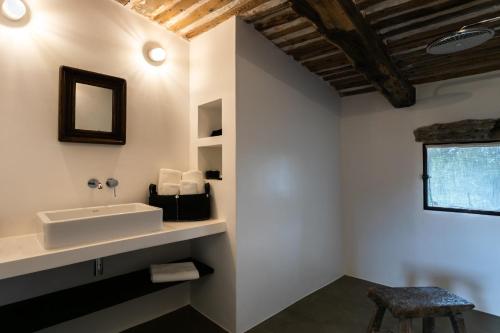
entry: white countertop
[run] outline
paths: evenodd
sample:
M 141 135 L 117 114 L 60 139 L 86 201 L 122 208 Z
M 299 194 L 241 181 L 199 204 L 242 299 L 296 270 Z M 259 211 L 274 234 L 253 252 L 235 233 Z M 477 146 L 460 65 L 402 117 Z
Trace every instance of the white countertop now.
M 39 242 L 35 233 L 31 234 L 0 238 L 0 279 L 3 279 L 35 272 L 117 254 L 196 238 L 226 232 L 226 222 L 220 219 L 195 222 L 164 223 L 163 230 L 158 232 L 81 246 L 51 250 L 45 250 Z

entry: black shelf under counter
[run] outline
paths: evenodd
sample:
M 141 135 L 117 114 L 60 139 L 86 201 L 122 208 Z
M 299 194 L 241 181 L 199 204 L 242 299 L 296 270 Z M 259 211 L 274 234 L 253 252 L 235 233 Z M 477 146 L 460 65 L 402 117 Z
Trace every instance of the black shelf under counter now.
M 95 282 L 67 289 L 6 305 L 0 307 L 0 315 L 2 327 L 15 327 L 15 332 L 32 332 L 83 316 L 152 293 L 189 281 L 183 281 L 164 283 L 151 283 L 149 268 L 129 273 L 105 279 Z M 200 278 L 213 273 L 213 268 L 195 260 L 188 258 L 174 262 L 193 262 L 199 272 Z

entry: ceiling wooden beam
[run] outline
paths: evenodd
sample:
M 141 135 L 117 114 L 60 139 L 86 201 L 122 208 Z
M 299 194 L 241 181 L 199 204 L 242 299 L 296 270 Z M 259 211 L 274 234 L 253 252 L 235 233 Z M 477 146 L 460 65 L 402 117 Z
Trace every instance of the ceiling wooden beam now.
M 218 16 L 207 22 L 201 25 L 196 27 L 185 34 L 185 37 L 189 39 L 193 38 L 211 29 L 230 18 L 233 16 L 237 16 L 241 14 L 251 10 L 267 2 L 269 0 L 246 0 L 248 1 L 236 2 L 235 0 L 236 5 L 230 8 Z
M 284 12 L 271 17 L 271 18 L 260 21 L 254 24 L 255 29 L 259 30 L 260 31 L 266 30 L 272 28 L 276 26 L 282 25 L 295 20 L 299 18 L 298 14 L 292 11 L 288 12 Z
M 388 18 L 383 19 L 373 24 L 374 30 L 379 30 L 400 24 L 401 24 L 430 15 L 434 14 L 461 6 L 470 2 L 470 0 L 449 0 L 444 2 L 426 6 L 415 9 L 408 12 L 404 12 Z M 373 21 L 373 16 L 367 16 L 366 18 L 369 22 Z
M 423 77 L 433 77 L 439 75 L 447 75 L 452 73 L 461 72 L 487 67 L 496 70 L 500 70 L 500 61 L 497 56 L 493 55 L 488 57 L 479 57 L 479 59 L 472 59 L 472 63 L 468 59 L 460 61 L 450 61 L 449 64 L 442 64 L 439 66 L 433 66 L 413 71 L 407 71 L 407 75 L 412 79 Z
M 139 13 L 151 19 L 156 15 L 155 13 L 159 12 L 164 11 L 165 8 L 173 7 L 175 0 L 135 0 L 127 1 L 130 8 Z M 124 1 L 121 1 L 122 4 L 125 4 Z
M 278 43 L 277 46 L 283 49 L 289 47 L 295 47 L 295 45 L 303 43 L 309 43 L 317 39 L 323 37 L 317 31 L 313 31 L 302 35 L 300 35 Z
M 320 33 L 329 41 L 344 51 L 355 69 L 364 75 L 368 81 L 386 97 L 395 108 L 407 107 L 415 104 L 415 89 L 401 74 L 388 55 L 385 46 L 380 38 L 367 22 L 351 0 L 292 0 L 294 10 L 300 15 L 305 17 L 315 25 Z
M 370 22 L 377 21 L 384 18 L 395 15 L 399 15 L 402 13 L 410 12 L 414 10 L 422 7 L 426 7 L 434 5 L 440 0 L 410 0 L 408 1 L 399 1 L 395 3 L 391 3 L 390 5 L 373 12 L 366 15 L 366 19 Z M 449 0 L 454 1 L 456 0 Z
M 372 6 L 377 5 L 385 1 L 386 0 L 366 0 L 364 1 L 358 2 L 357 5 L 361 10 L 363 10 Z
M 327 41 L 322 38 L 321 38 L 319 39 L 318 39 L 303 45 L 301 45 L 290 50 L 284 51 L 286 52 L 290 55 L 294 56 L 298 56 L 303 55 L 316 50 L 321 49 L 327 50 L 329 51 L 338 49 L 336 47 Z
M 344 54 L 340 53 L 334 56 L 313 60 L 306 61 L 301 63 L 306 67 L 313 72 L 319 72 L 317 71 L 327 70 L 331 68 L 338 68 L 338 67 L 350 65 L 350 61 L 346 57 Z
M 263 31 L 263 34 L 270 40 L 274 40 L 300 31 L 313 27 L 310 23 L 306 21 L 307 22 L 301 22 L 297 24 L 291 26 L 271 33 L 267 33 L 266 31 Z
M 179 21 L 169 27 L 170 30 L 176 32 L 180 30 L 201 19 L 207 15 L 231 3 L 232 0 L 209 0 L 197 8 L 186 17 Z
M 496 9 L 495 11 L 489 13 L 455 22 L 437 27 L 433 29 L 425 30 L 400 39 L 387 39 L 387 48 L 393 53 L 411 49 L 410 48 L 427 46 L 431 42 L 451 32 L 454 32 L 466 25 L 474 24 L 483 20 L 489 19 L 500 15 L 500 9 Z M 499 22 L 482 23 L 482 26 L 492 28 L 500 26 Z
M 464 70 L 458 70 L 454 72 L 442 73 L 438 73 L 431 75 L 413 78 L 410 80 L 415 84 L 421 84 L 440 81 L 467 76 L 475 75 L 500 70 L 500 64 L 487 64 L 485 65 L 481 64 L 475 68 L 471 68 Z
M 248 23 L 254 23 L 259 20 L 269 17 L 279 12 L 288 8 L 292 5 L 288 2 L 283 2 L 285 3 L 280 3 L 279 5 L 254 13 L 250 16 L 246 17 L 244 17 L 244 20 Z
M 485 2 L 481 3 L 464 8 L 451 12 L 445 12 L 442 14 L 434 15 L 433 17 L 424 19 L 419 21 L 404 25 L 398 28 L 391 29 L 387 32 L 383 32 L 383 38 L 387 38 L 408 32 L 413 31 L 417 31 L 424 28 L 437 24 L 442 24 L 443 22 L 447 22 L 451 20 L 455 20 L 459 17 L 464 17 L 468 15 L 472 15 L 478 13 L 480 13 L 485 10 L 493 7 L 498 4 L 499 0 L 492 0 Z
M 198 2 L 198 0 L 181 0 L 172 7 L 159 14 L 155 17 L 154 16 L 154 20 L 161 24 L 162 24 L 166 22 L 172 18 L 180 14 L 185 11 Z
M 486 43 L 480 48 L 474 48 L 457 53 L 438 55 L 430 55 L 426 53 L 425 49 L 418 52 L 400 57 L 399 56 L 395 58 L 398 62 L 398 66 L 404 70 L 408 68 L 415 68 L 424 65 L 431 65 L 442 60 L 448 61 L 452 60 L 471 59 L 484 56 L 488 56 L 494 54 L 500 54 L 500 37 L 496 37 Z
M 349 90 L 347 91 L 340 91 L 339 94 L 342 97 L 352 96 L 355 95 L 367 93 L 376 91 L 377 90 L 373 87 L 361 87 L 363 88 Z

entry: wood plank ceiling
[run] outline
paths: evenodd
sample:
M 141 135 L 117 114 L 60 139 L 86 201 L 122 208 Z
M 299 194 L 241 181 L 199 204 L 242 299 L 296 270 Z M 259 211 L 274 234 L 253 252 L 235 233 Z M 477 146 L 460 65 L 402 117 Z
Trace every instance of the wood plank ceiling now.
M 500 0 L 194 0 L 115 0 L 188 39 L 195 37 L 233 16 L 239 16 L 301 64 L 324 79 L 344 97 L 378 90 L 383 93 L 394 106 L 402 107 L 414 104 L 414 85 L 487 72 L 500 70 L 500 35 L 480 46 L 457 54 L 436 56 L 426 54 L 426 45 L 445 34 L 458 30 L 463 26 L 500 16 Z M 500 31 L 500 21 L 481 25 Z

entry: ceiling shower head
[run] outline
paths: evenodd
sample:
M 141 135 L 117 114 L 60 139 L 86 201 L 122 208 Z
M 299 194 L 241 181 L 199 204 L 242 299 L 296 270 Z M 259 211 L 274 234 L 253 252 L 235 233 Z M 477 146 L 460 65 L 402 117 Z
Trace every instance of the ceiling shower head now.
M 483 20 L 479 22 L 469 25 L 463 27 L 459 30 L 438 39 L 429 44 L 426 49 L 427 53 L 433 55 L 441 55 L 454 53 L 466 50 L 480 45 L 495 37 L 495 31 L 496 30 L 480 26 L 488 23 L 495 22 L 500 20 L 500 16 L 489 19 Z
M 436 40 L 428 45 L 426 50 L 428 54 L 437 55 L 441 55 L 454 53 L 462 51 L 481 45 L 491 39 L 495 36 L 495 31 L 487 28 L 465 28 Z

